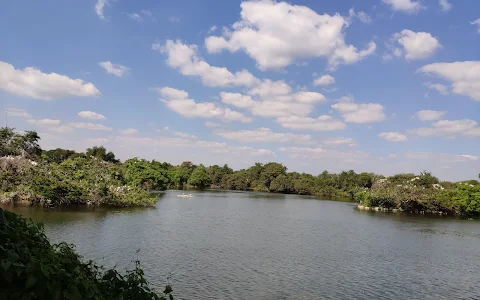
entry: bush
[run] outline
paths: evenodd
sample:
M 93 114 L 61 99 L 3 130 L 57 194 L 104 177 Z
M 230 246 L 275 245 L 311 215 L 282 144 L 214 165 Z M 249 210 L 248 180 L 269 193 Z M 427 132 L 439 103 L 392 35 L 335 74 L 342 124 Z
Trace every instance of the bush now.
M 162 296 L 158 295 L 150 288 L 138 261 L 135 262 L 135 270 L 127 271 L 124 276 L 114 269 L 107 270 L 91 261 L 83 262 L 81 257 L 74 250 L 73 246 L 63 243 L 55 245 L 50 244 L 44 233 L 42 225 L 26 219 L 13 213 L 0 209 L 0 238 L 2 244 L 0 248 L 0 299 L 139 299 L 168 299 L 173 299 L 171 287 L 167 285 Z

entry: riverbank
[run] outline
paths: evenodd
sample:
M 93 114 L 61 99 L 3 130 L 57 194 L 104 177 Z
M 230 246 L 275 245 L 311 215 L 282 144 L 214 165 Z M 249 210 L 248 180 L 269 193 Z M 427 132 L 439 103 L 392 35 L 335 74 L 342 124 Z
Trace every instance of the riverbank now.
M 87 149 L 85 153 L 65 149 L 41 150 L 36 142 L 41 138 L 34 132 L 19 134 L 8 128 L 0 129 L 6 146 L 0 149 L 0 178 L 0 197 L 5 202 L 16 202 L 27 205 L 64 206 L 75 204 L 102 206 L 153 206 L 159 199 L 149 191 L 191 187 L 201 189 L 216 187 L 227 190 L 252 191 L 315 196 L 321 198 L 348 198 L 353 199 L 363 206 L 410 211 L 439 211 L 464 215 L 480 215 L 480 183 L 475 180 L 454 183 L 440 180 L 428 172 L 418 174 L 399 174 L 389 177 L 367 172 L 357 173 L 353 170 L 343 171 L 337 174 L 324 171 L 317 175 L 287 171 L 287 167 L 277 162 L 257 163 L 249 168 L 234 171 L 226 163 L 223 167 L 216 165 L 207 167 L 187 161 L 175 166 L 166 162 L 152 161 L 136 158 L 132 158 L 122 162 L 103 147 L 94 147 Z

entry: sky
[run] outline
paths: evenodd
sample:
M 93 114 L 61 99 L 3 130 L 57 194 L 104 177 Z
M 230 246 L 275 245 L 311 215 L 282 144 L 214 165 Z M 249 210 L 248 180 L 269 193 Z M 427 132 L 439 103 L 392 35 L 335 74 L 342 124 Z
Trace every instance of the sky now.
M 123 160 L 134 156 L 177 164 L 186 160 L 207 165 L 226 163 L 235 169 L 245 168 L 257 162 L 275 161 L 285 164 L 289 170 L 314 174 L 354 169 L 358 172 L 373 172 L 388 175 L 405 172 L 419 173 L 426 169 L 443 180 L 477 179 L 480 172 L 480 10 L 477 0 L 351 0 L 325 1 L 301 0 L 286 2 L 267 0 L 253 1 L 189 0 L 168 1 L 150 0 L 50 0 L 42 1 L 6 0 L 0 2 L 0 122 L 21 131 L 36 130 L 41 137 L 42 149 L 65 148 L 81 151 L 95 145 L 103 145 Z

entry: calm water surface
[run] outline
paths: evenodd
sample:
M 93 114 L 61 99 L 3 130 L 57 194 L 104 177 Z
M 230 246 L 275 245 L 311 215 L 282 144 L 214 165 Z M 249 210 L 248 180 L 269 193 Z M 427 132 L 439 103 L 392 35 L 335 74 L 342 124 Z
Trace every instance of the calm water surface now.
M 325 201 L 300 196 L 237 192 L 195 192 L 195 198 L 177 198 L 178 191 L 168 191 L 153 209 L 67 211 L 18 208 L 14 210 L 45 223 L 47 234 L 54 242 L 65 241 L 75 244 L 79 253 L 102 264 L 123 269 L 135 258 L 140 259 L 149 280 L 159 289 L 168 281 L 173 285 L 176 299 L 424 299 L 480 299 L 480 221 L 357 211 L 352 203 Z

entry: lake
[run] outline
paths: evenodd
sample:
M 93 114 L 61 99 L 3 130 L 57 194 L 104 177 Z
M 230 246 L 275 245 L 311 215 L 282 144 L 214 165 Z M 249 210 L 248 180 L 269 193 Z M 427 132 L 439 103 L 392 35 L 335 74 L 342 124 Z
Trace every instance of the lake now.
M 116 266 L 122 271 L 126 266 L 133 267 L 132 259 L 139 258 L 149 281 L 160 290 L 168 282 L 173 286 L 175 299 L 406 299 L 480 299 L 480 222 L 453 218 L 359 211 L 353 203 L 319 200 L 309 197 L 261 193 L 221 191 L 194 192 L 194 198 L 178 198 L 179 191 L 167 191 L 153 209 L 87 209 L 80 211 L 61 209 L 15 208 L 15 212 L 24 214 L 44 223 L 48 237 L 54 242 L 65 241 L 75 244 L 79 253 L 109 267 Z

